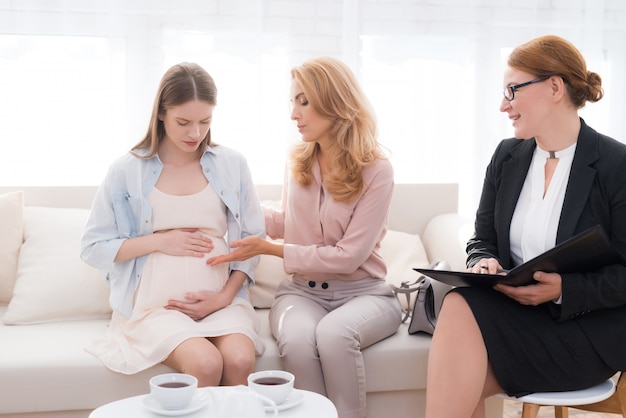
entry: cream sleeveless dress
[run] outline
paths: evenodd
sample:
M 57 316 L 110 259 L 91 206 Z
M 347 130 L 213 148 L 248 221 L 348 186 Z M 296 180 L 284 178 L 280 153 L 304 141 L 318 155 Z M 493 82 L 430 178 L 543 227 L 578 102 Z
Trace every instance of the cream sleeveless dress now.
M 153 209 L 153 231 L 159 231 L 177 228 L 197 228 L 212 239 L 215 249 L 204 257 L 174 256 L 162 253 L 151 253 L 148 258 L 135 295 L 135 302 L 131 318 L 125 318 L 114 311 L 106 337 L 94 341 L 85 349 L 101 359 L 110 370 L 126 374 L 137 373 L 165 360 L 180 343 L 192 337 L 212 337 L 238 333 L 248 336 L 254 343 L 257 355 L 263 354 L 265 347 L 258 335 L 260 323 L 250 303 L 243 298 L 235 297 L 231 304 L 201 320 L 195 321 L 181 312 L 163 309 L 170 299 L 183 300 L 187 292 L 204 291 L 219 292 L 228 279 L 228 264 L 224 263 L 213 267 L 205 264 L 208 257 L 226 253 L 229 248 L 224 238 L 227 230 L 226 208 L 209 183 L 200 193 L 184 196 L 168 195 L 154 188 L 147 197 Z

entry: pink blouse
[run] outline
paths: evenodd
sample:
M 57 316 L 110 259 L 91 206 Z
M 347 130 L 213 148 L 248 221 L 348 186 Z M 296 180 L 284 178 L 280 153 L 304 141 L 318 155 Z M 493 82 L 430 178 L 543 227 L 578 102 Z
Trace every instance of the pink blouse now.
M 393 168 L 388 160 L 378 159 L 363 170 L 365 186 L 360 196 L 350 203 L 335 202 L 322 183 L 319 165 L 314 166 L 314 179 L 311 185 L 303 186 L 296 183 L 292 176 L 288 176 L 287 185 L 283 190 L 281 210 L 264 208 L 267 235 L 275 239 L 284 238 L 284 268 L 287 273 L 294 273 L 308 280 L 323 281 L 331 279 L 354 280 L 370 277 L 381 279 L 385 278 L 387 269 L 380 252 L 380 243 L 386 232 L 388 211 L 393 191 Z

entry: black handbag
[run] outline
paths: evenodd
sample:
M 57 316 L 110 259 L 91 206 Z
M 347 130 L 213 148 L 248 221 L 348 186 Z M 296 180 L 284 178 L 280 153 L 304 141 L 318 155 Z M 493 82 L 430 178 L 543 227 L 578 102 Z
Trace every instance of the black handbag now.
M 422 332 L 432 335 L 435 329 L 437 321 L 437 317 L 441 303 L 435 294 L 435 287 L 433 284 L 433 280 L 421 274 L 415 281 L 411 282 L 407 281 L 403 281 L 399 287 L 393 285 L 393 290 L 396 296 L 400 299 L 403 294 L 406 298 L 407 308 L 404 312 L 403 323 L 410 319 L 408 333 L 411 334 Z M 451 287 L 440 283 L 436 283 L 437 288 L 441 301 Z M 438 260 L 430 264 L 429 269 L 442 268 L 442 261 Z M 413 308 L 410 310 L 411 302 L 411 295 L 415 293 Z

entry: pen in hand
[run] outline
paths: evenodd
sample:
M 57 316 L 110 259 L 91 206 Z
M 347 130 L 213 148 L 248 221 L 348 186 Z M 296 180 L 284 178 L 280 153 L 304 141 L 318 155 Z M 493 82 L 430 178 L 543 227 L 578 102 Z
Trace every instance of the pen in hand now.
M 504 269 L 500 268 L 498 268 L 496 272 L 496 274 L 504 274 L 508 273 L 508 271 Z M 484 265 L 480 265 L 480 269 L 483 270 L 489 270 L 488 266 Z

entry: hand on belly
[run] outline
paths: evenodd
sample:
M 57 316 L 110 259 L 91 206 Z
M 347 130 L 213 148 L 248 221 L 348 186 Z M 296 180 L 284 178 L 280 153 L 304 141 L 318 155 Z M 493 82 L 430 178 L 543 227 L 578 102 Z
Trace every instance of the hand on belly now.
M 165 308 L 169 310 L 176 310 L 188 316 L 194 320 L 199 320 L 224 307 L 227 305 L 224 295 L 220 292 L 200 291 L 195 292 L 189 292 L 184 295 L 184 300 L 169 300 Z

